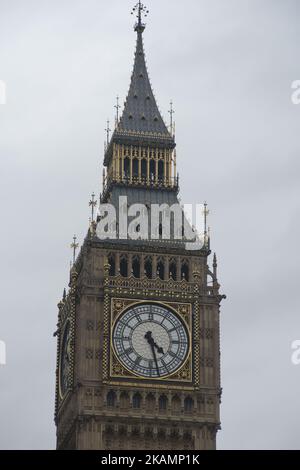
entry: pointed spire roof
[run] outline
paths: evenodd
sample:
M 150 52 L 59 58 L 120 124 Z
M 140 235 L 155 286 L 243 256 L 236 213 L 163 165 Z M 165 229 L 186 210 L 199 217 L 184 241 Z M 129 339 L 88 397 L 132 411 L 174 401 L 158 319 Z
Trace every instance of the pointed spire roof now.
M 159 134 L 172 138 L 163 120 L 157 105 L 151 86 L 147 69 L 143 44 L 143 39 L 142 35 L 144 26 L 138 24 L 135 28 L 137 32 L 137 38 L 134 65 L 129 90 L 122 115 L 117 129 L 123 131 Z
M 146 25 L 142 22 L 142 14 L 147 15 L 148 11 L 144 5 L 139 1 L 136 5 L 133 10 L 138 12 L 137 16 L 138 20 L 134 28 L 137 34 L 136 49 L 135 51 L 134 64 L 129 90 L 124 106 L 123 112 L 112 135 L 111 139 L 106 148 L 104 159 L 104 165 L 107 165 L 112 156 L 112 146 L 113 142 L 127 144 L 136 144 L 147 143 L 151 145 L 173 148 L 176 146 L 174 137 L 169 131 L 162 117 L 157 105 L 152 89 L 147 69 L 143 44 L 143 33 Z

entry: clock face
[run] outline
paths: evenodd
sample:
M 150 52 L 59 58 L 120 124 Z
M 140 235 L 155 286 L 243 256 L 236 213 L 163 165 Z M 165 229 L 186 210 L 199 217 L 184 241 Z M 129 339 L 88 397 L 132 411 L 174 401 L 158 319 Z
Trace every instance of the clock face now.
M 175 372 L 178 368 L 182 366 L 186 358 L 189 348 L 189 340 L 185 325 L 181 319 L 170 310 L 163 306 L 156 304 L 141 304 L 129 309 L 118 318 L 113 329 L 113 343 L 116 354 L 124 366 L 135 374 L 142 377 L 153 378 L 165 377 Z
M 59 373 L 60 393 L 63 398 L 68 388 L 69 379 L 70 361 L 70 323 L 68 322 L 65 326 L 61 344 L 60 370 Z

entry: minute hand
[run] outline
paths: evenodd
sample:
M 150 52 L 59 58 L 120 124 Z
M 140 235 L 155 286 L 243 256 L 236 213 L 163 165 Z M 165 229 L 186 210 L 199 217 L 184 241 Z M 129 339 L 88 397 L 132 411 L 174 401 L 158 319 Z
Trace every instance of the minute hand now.
M 158 348 L 158 347 L 154 341 L 153 336 L 152 338 L 152 333 L 153 332 L 149 331 L 144 336 L 151 348 L 151 349 L 155 363 L 158 376 L 160 375 L 155 351 L 155 347 Z M 159 349 L 161 349 L 160 347 Z

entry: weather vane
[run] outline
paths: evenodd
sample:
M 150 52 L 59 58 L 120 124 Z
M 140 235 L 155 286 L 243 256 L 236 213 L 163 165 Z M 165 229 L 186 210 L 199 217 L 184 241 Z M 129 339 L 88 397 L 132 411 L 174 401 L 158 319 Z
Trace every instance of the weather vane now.
M 76 255 L 76 251 L 79 246 L 78 242 L 77 244 L 76 242 L 77 238 L 75 234 L 73 238 L 73 242 L 70 246 L 73 250 L 73 264 L 75 263 Z
M 89 202 L 89 206 L 91 206 L 92 222 L 94 222 L 94 210 L 97 204 L 97 201 L 95 199 L 95 194 L 93 193 L 92 192 L 91 199 Z
M 116 105 L 114 106 L 116 110 L 116 126 L 117 126 L 119 119 L 119 110 L 121 107 L 119 104 L 119 96 L 117 96 L 116 101 Z
M 149 11 L 145 5 L 139 0 L 139 1 L 133 8 L 131 13 L 132 15 L 135 14 L 138 21 L 135 26 L 135 30 L 138 31 L 143 31 L 145 27 L 145 25 L 146 24 L 142 23 L 142 16 L 143 14 L 145 18 L 146 16 L 147 18 Z
M 109 127 L 109 120 L 107 120 L 107 128 L 105 130 L 107 139 L 106 140 L 106 144 L 108 147 L 110 134 L 111 129 Z

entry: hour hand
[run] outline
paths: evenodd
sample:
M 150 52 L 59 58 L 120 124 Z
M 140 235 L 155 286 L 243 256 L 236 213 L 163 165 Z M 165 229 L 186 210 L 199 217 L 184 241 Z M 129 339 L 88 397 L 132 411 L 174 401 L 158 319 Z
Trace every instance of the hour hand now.
M 150 345 L 154 345 L 154 339 L 152 337 L 152 333 L 153 332 L 149 331 L 145 334 L 144 338 L 145 337 Z
M 156 342 L 154 340 L 152 336 L 152 332 L 150 331 L 148 331 L 145 335 L 145 340 L 146 338 L 148 342 L 151 346 L 152 347 L 156 348 L 157 352 L 161 354 L 164 354 L 163 348 L 158 346 Z

